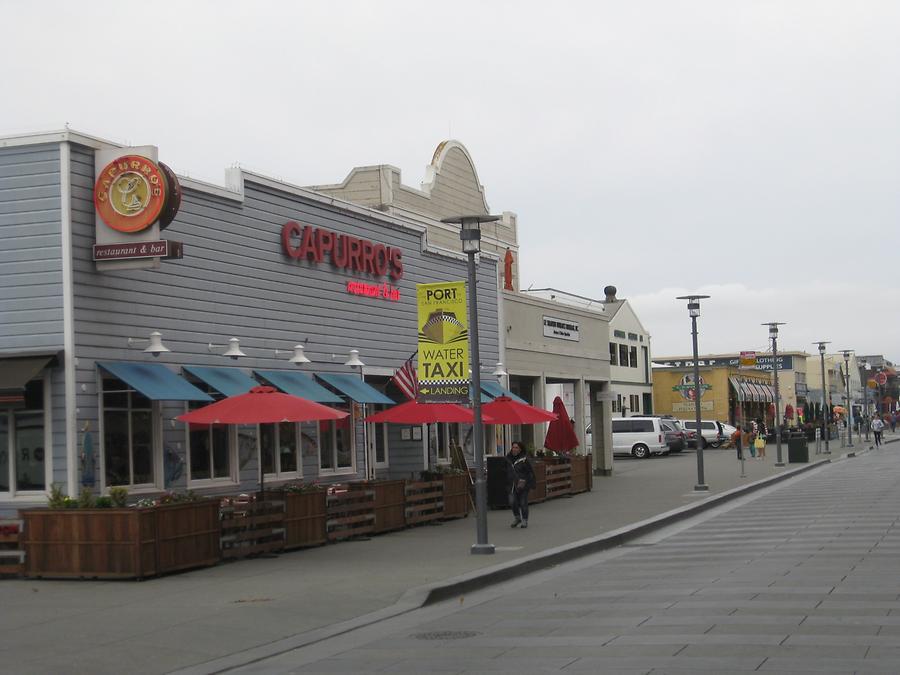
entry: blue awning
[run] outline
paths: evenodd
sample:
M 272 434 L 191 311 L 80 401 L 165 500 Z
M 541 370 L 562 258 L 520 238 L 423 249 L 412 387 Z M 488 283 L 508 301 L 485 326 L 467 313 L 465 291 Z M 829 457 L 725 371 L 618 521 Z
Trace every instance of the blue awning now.
M 492 381 L 482 381 L 481 384 L 482 391 L 489 396 L 491 400 L 500 396 L 506 396 L 518 402 L 527 404 L 527 401 L 524 400 L 510 391 L 505 389 L 497 383 Z M 485 400 L 483 396 L 481 400 Z
M 395 405 L 394 401 L 354 375 L 342 374 L 317 374 L 316 376 L 345 395 L 350 399 L 358 403 L 366 403 Z
M 133 362 L 96 362 L 99 366 L 151 400 L 196 401 L 212 402 L 214 399 L 161 364 Z
M 310 377 L 299 372 L 287 371 L 253 370 L 256 375 L 285 393 L 319 403 L 327 404 L 342 403 L 342 399 L 317 383 Z
M 184 371 L 199 379 L 223 395 L 228 397 L 245 393 L 259 384 L 243 372 L 235 368 L 190 366 L 183 366 Z

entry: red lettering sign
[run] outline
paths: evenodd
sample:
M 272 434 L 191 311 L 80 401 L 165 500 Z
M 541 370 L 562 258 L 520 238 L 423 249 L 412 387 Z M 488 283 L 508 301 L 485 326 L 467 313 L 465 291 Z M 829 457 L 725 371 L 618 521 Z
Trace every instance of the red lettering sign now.
M 348 293 L 365 297 L 377 298 L 397 302 L 400 298 L 400 289 L 387 283 L 379 284 L 370 284 L 358 281 L 348 281 L 346 288 Z
M 401 279 L 403 275 L 402 250 L 348 235 L 300 224 L 294 221 L 289 221 L 283 226 L 281 236 L 283 249 L 286 255 L 293 259 L 321 263 L 327 259 L 330 264 L 339 269 L 380 276 L 388 274 L 395 281 Z

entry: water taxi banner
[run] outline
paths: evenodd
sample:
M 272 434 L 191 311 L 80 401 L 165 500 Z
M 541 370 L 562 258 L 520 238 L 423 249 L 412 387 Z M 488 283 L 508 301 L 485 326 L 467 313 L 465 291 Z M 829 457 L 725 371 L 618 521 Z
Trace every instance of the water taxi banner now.
M 421 402 L 449 402 L 466 403 L 470 402 L 469 348 L 465 281 L 417 284 L 418 332 L 418 362 L 417 369 L 418 385 L 417 400 Z

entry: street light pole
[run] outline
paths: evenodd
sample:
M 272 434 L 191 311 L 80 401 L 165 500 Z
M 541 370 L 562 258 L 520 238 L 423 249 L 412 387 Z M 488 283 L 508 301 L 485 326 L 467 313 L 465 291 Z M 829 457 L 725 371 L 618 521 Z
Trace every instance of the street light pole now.
M 825 367 L 824 358 L 826 349 L 825 345 L 830 344 L 830 341 L 819 341 L 817 343 L 820 356 L 823 401 L 822 406 L 822 433 L 825 440 L 826 454 L 830 454 L 829 439 L 829 433 L 827 424 L 827 420 L 830 416 L 831 411 L 829 409 L 825 376 Z
M 468 258 L 468 286 L 469 328 L 471 356 L 472 387 L 471 398 L 473 409 L 473 435 L 475 470 L 476 543 L 470 549 L 471 554 L 492 554 L 496 552 L 493 544 L 488 543 L 487 518 L 487 499 L 481 403 L 480 358 L 477 300 L 477 284 L 475 256 L 480 250 L 481 230 L 481 223 L 498 221 L 502 217 L 494 215 L 465 215 L 441 220 L 445 223 L 459 224 L 462 247 Z
M 704 442 L 702 434 L 701 421 L 701 399 L 702 391 L 699 373 L 697 318 L 700 312 L 700 300 L 710 298 L 708 295 L 677 296 L 677 299 L 688 301 L 687 308 L 692 321 L 693 368 L 694 378 L 694 390 L 696 433 L 697 481 L 694 490 L 698 492 L 707 492 L 709 488 L 705 481 L 704 472 L 703 449 Z
M 872 424 L 868 421 L 871 419 L 868 408 L 868 396 L 867 392 L 868 388 L 868 373 L 871 367 L 868 362 L 864 362 L 861 367 L 861 372 L 865 370 L 865 375 L 863 379 L 862 386 L 864 398 L 864 405 L 863 409 L 862 422 L 865 423 L 865 431 L 866 441 L 869 442 L 869 429 Z
M 848 440 L 847 447 L 853 447 L 852 437 L 853 417 L 853 412 L 851 395 L 849 363 L 850 356 L 853 350 L 840 350 L 844 358 L 846 378 L 846 389 L 848 424 Z
M 769 322 L 761 324 L 769 326 L 769 336 L 772 341 L 773 357 L 774 402 L 775 410 L 774 420 L 776 435 L 776 467 L 785 467 L 782 454 L 781 422 L 780 421 L 780 402 L 778 372 L 778 361 L 777 346 L 778 326 L 784 325 L 784 322 Z

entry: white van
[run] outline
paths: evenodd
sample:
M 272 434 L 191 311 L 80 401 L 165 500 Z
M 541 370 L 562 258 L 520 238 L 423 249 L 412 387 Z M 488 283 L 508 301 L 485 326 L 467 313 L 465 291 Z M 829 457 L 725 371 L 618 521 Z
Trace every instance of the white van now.
M 628 454 L 639 459 L 648 457 L 652 454 L 666 454 L 669 450 L 659 418 L 644 418 L 633 417 L 629 418 L 612 418 L 612 441 L 614 454 Z

